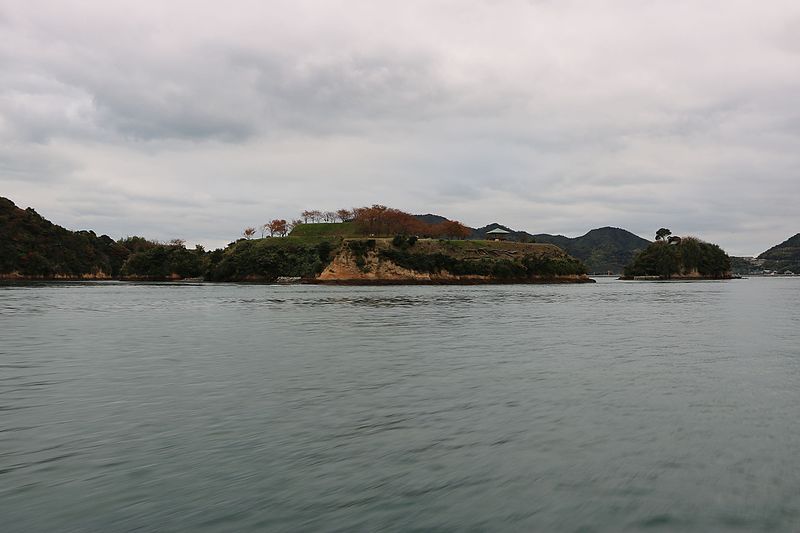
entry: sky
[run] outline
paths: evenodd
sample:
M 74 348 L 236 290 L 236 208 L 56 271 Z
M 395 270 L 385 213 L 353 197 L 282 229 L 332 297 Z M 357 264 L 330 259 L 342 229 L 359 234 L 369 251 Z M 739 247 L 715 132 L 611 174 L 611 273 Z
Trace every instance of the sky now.
M 800 2 L 719 0 L 392 0 L 131 1 L 99 0 L 72 1 L 2 0 L 0 4 L 0 194 L 70 229 L 88 229 L 117 238 L 132 235 L 218 247 L 237 239 L 246 226 L 258 226 L 274 218 L 294 219 L 305 209 L 329 210 L 380 203 L 415 213 L 436 213 L 477 228 L 495 221 L 519 230 L 579 236 L 596 227 L 616 226 L 650 238 L 660 226 L 715 242 L 734 255 L 756 255 L 800 230 Z

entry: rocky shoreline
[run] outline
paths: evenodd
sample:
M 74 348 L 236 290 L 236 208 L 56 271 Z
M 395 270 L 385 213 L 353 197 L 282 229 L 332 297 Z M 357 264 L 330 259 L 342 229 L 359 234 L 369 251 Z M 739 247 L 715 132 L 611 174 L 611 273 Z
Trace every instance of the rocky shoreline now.
M 665 276 L 621 276 L 616 279 L 623 281 L 706 281 L 721 280 L 740 279 L 730 273 L 726 273 L 725 275 L 719 276 L 704 276 L 696 275 L 663 277 Z
M 515 285 L 524 284 L 574 284 L 595 283 L 597 281 L 584 274 L 584 276 L 567 276 L 539 277 L 519 279 L 480 278 L 458 277 L 422 279 L 415 278 L 393 279 L 364 278 L 356 279 L 315 279 L 303 280 L 302 283 L 322 285 L 361 286 L 423 285 Z

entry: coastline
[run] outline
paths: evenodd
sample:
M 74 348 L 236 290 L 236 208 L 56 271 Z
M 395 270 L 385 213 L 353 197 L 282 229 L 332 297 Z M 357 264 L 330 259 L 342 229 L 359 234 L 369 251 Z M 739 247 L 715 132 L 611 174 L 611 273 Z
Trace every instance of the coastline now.
M 372 278 L 344 279 L 318 279 L 304 280 L 300 283 L 320 285 L 365 286 L 419 285 L 511 285 L 534 284 L 577 284 L 596 283 L 596 281 L 588 276 L 555 276 L 553 277 L 545 277 L 518 279 L 482 278 L 455 278 L 423 279 L 382 279 Z
M 11 277 L 0 275 L 0 283 L 14 283 L 37 282 L 43 283 L 76 282 L 119 282 L 142 283 L 195 283 L 289 285 L 295 284 L 316 285 L 347 286 L 388 286 L 411 285 L 511 285 L 534 284 L 576 284 L 597 283 L 590 276 L 562 276 L 525 279 L 454 278 L 430 279 L 321 279 L 317 278 L 285 280 L 279 279 L 275 280 L 251 277 L 247 279 L 216 281 L 211 281 L 200 278 L 179 278 L 175 277 L 163 278 L 130 277 L 120 278 L 83 276 L 15 276 Z
M 741 279 L 730 273 L 722 276 L 673 276 L 669 277 L 657 276 L 623 276 L 617 277 L 617 280 L 624 281 L 703 281 L 719 281 L 737 279 Z
M 38 275 L 24 275 L 17 272 L 11 272 L 9 273 L 0 273 L 0 281 L 120 281 L 120 278 L 115 278 L 102 272 L 91 274 L 74 275 L 68 274 Z

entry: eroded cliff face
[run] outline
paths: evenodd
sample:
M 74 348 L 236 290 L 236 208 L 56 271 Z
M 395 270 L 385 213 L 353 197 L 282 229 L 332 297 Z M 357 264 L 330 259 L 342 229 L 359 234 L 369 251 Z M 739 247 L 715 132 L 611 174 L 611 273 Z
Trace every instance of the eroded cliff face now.
M 380 257 L 376 251 L 370 251 L 363 258 L 363 263 L 359 263 L 351 252 L 345 246 L 317 278 L 317 281 L 328 282 L 387 282 L 391 281 L 400 282 L 455 282 L 459 281 L 470 282 L 484 282 L 492 280 L 489 276 L 468 275 L 464 276 L 455 276 L 446 271 L 442 271 L 435 273 L 424 273 L 404 268 L 386 259 Z
M 377 241 L 375 248 L 357 256 L 348 246 L 342 246 L 333 259 L 314 281 L 321 283 L 364 284 L 400 284 L 405 283 L 440 284 L 525 283 L 590 283 L 594 281 L 586 275 L 534 276 L 522 279 L 516 278 L 502 278 L 489 275 L 467 274 L 456 275 L 443 268 L 434 272 L 422 272 L 401 266 L 381 254 L 380 250 L 388 247 L 388 242 Z M 484 249 L 475 248 L 457 253 L 462 258 L 478 259 L 489 257 L 497 259 L 513 258 L 515 253 L 521 253 L 520 247 L 525 245 L 504 243 Z M 529 245 L 531 249 L 544 256 L 567 256 L 562 250 L 550 245 Z M 423 243 L 419 250 L 429 253 L 441 252 L 440 247 L 433 243 Z

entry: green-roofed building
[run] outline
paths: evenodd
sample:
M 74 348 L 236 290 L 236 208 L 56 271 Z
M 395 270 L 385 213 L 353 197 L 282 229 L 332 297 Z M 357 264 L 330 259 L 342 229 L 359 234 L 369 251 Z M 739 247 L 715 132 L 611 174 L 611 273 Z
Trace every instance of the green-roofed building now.
M 491 240 L 504 241 L 508 239 L 511 234 L 511 232 L 504 230 L 500 228 L 496 228 L 485 233 L 486 237 Z

